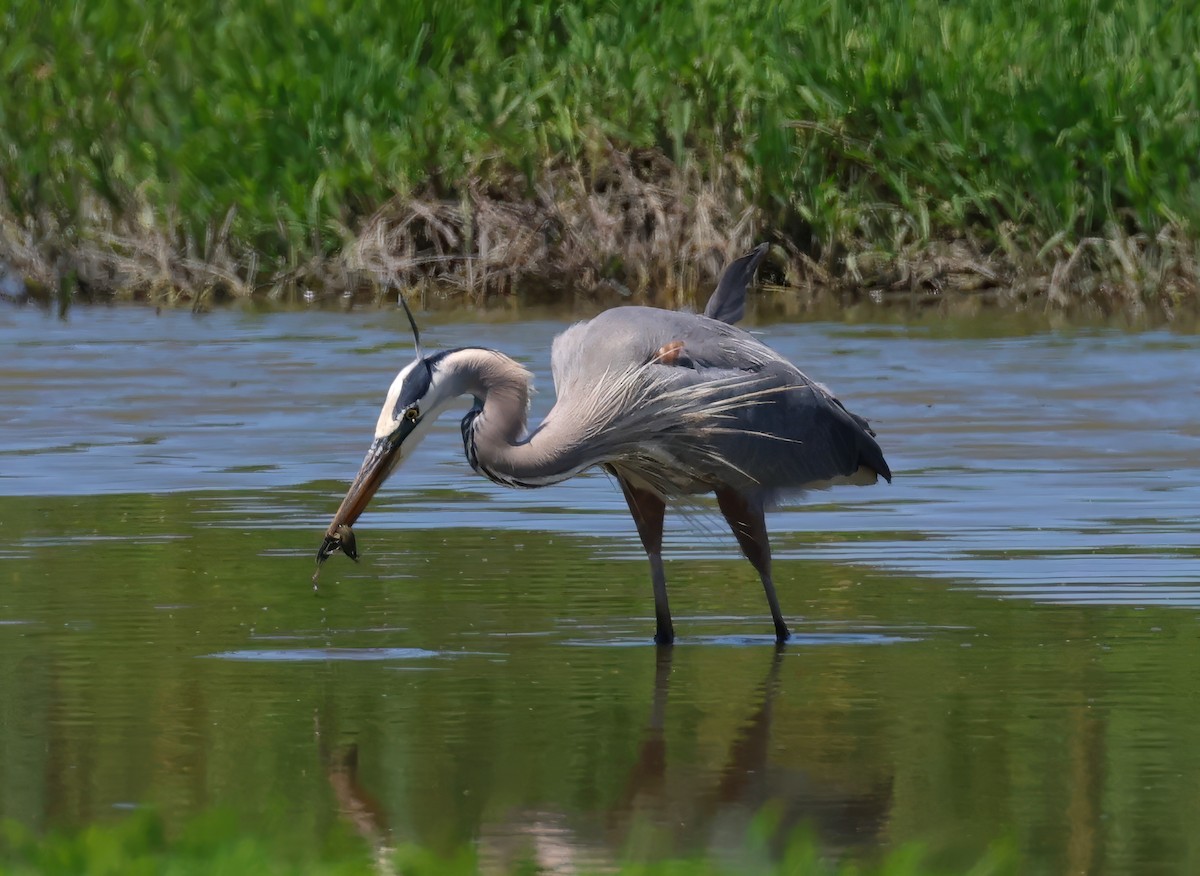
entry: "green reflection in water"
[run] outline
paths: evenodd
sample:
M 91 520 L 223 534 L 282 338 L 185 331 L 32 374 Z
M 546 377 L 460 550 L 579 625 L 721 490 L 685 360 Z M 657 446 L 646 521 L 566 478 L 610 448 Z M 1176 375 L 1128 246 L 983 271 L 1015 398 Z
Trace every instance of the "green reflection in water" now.
M 780 561 L 776 576 L 800 641 L 776 654 L 754 571 L 736 558 L 669 562 L 681 641 L 669 658 L 652 647 L 649 588 L 644 563 L 609 538 L 477 529 L 365 531 L 366 560 L 327 565 L 318 593 L 308 583 L 329 492 L 303 489 L 236 496 L 174 494 L 0 499 L 0 815 L 38 827 L 80 825 L 152 804 L 176 825 L 216 805 L 305 849 L 346 824 L 374 843 L 417 843 L 444 854 L 471 844 L 483 859 L 514 860 L 536 848 L 599 864 L 619 857 L 732 853 L 763 806 L 778 814 L 781 832 L 810 823 L 824 846 L 858 857 L 918 839 L 946 866 L 974 861 L 997 839 L 1013 838 L 1027 872 L 1196 871 L 1200 735 L 1195 612 L 1152 608 L 1056 607 L 993 599 L 943 583 L 800 559 Z M 314 523 L 263 526 L 279 507 Z

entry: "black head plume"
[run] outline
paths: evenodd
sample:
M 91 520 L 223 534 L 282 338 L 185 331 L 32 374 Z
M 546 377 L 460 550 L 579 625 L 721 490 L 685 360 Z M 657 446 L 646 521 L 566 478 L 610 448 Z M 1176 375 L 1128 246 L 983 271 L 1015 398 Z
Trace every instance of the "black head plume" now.
M 424 358 L 421 346 L 418 328 L 414 317 L 405 299 L 402 291 L 398 296 L 400 302 L 405 312 L 413 332 L 416 356 L 419 360 Z

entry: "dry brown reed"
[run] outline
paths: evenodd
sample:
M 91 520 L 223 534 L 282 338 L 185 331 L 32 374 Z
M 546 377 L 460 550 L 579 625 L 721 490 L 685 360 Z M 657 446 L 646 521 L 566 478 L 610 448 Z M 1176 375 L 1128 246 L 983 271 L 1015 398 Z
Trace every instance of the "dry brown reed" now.
M 1169 318 L 1200 298 L 1200 260 L 1195 242 L 1170 226 L 1153 236 L 1125 233 L 1114 226 L 1104 238 L 1028 240 L 1016 226 L 1000 228 L 1001 246 L 986 248 L 968 237 L 910 245 L 898 240 L 889 250 L 852 241 L 816 254 L 770 224 L 762 209 L 746 201 L 736 160 L 680 167 L 654 150 L 625 151 L 608 147 L 583 162 L 547 165 L 534 185 L 516 177 L 471 180 L 453 200 L 424 191 L 390 200 L 346 235 L 349 242 L 329 256 L 294 260 L 266 269 L 251 245 L 231 237 L 232 211 L 198 241 L 181 234 L 173 217 L 156 215 L 147 205 L 115 217 L 99 203 L 89 205 L 88 233 L 64 233 L 49 216 L 19 220 L 0 213 L 0 260 L 21 273 L 36 296 L 76 295 L 202 305 L 221 299 L 251 297 L 296 301 L 378 301 L 389 289 L 418 290 L 432 297 L 476 302 L 520 293 L 522 300 L 624 299 L 673 307 L 694 303 L 695 292 L 711 285 L 726 262 L 764 239 L 774 244 L 763 278 L 793 295 L 801 311 L 851 303 L 922 307 L 956 301 L 1018 309 L 1078 310 Z

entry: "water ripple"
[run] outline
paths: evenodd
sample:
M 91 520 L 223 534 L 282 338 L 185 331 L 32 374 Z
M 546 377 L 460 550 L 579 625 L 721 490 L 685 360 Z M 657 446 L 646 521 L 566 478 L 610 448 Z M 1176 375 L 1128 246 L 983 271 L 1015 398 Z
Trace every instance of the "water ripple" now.
M 391 647 L 369 648 L 327 647 L 323 648 L 268 649 L 244 649 L 201 655 L 206 658 L 226 660 L 277 663 L 351 661 L 355 662 L 420 660 L 462 655 L 416 648 L 397 648 Z

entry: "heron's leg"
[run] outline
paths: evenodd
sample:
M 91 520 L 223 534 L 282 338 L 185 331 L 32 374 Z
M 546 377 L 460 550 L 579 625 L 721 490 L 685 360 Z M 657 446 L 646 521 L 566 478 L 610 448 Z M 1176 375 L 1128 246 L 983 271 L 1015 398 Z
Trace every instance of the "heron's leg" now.
M 777 642 L 781 643 L 787 640 L 790 634 L 782 616 L 771 574 L 771 552 L 765 521 L 765 513 L 761 503 L 749 500 L 732 490 L 717 490 L 716 495 L 719 507 L 735 536 L 743 553 L 760 575 L 774 623 Z
M 660 645 L 669 645 L 673 643 L 674 635 L 667 594 L 665 574 L 661 556 L 661 550 L 665 503 L 661 497 L 649 491 L 636 487 L 614 472 L 624 494 L 644 548 L 648 556 L 651 569 L 655 606 L 656 626 L 655 642 Z

